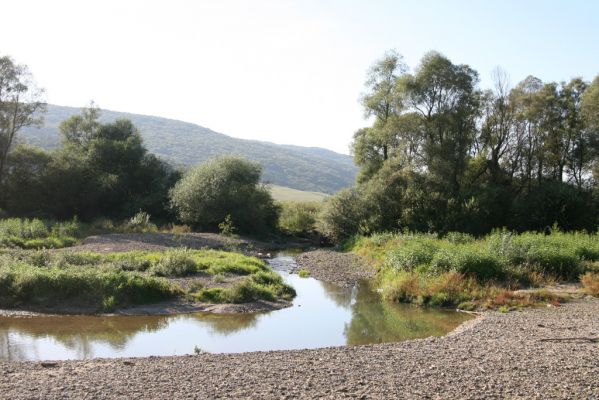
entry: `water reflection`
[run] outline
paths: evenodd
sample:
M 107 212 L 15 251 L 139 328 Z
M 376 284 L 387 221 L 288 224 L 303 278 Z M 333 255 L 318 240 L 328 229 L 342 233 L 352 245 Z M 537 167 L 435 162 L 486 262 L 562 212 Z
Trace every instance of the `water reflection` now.
M 338 287 L 320 282 L 312 278 L 300 278 L 287 272 L 293 259 L 289 257 L 277 257 L 273 263 L 287 282 L 294 286 L 298 294 L 292 307 L 268 313 L 248 314 L 199 314 L 167 316 L 118 316 L 110 317 L 76 316 L 15 318 L 0 317 L 0 360 L 53 359 L 191 354 L 196 346 L 211 352 L 237 352 L 279 349 L 293 349 L 389 342 L 443 334 L 452 329 L 468 317 L 461 314 L 435 310 L 424 310 L 409 306 L 381 302 L 376 294 L 365 284 L 352 289 Z

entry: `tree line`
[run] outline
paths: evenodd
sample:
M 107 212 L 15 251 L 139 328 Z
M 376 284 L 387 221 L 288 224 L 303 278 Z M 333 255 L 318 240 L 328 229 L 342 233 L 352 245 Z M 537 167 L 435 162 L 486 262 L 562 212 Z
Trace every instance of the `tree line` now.
M 351 153 L 361 170 L 356 186 L 338 193 L 330 202 L 323 216 L 322 230 L 333 239 L 340 240 L 354 234 L 388 230 L 407 230 L 440 232 L 457 231 L 482 234 L 500 226 L 516 230 L 542 230 L 556 223 L 563 229 L 596 229 L 598 204 L 597 188 L 599 144 L 599 76 L 591 83 L 577 77 L 567 82 L 544 82 L 531 75 L 511 88 L 506 72 L 498 69 L 493 73 L 493 89 L 480 89 L 478 72 L 467 65 L 453 63 L 439 52 L 428 52 L 414 71 L 410 72 L 401 55 L 391 50 L 374 64 L 369 71 L 362 102 L 366 116 L 371 118 L 372 124 L 355 132 Z
M 204 163 L 188 171 L 179 170 L 147 151 L 139 131 L 130 120 L 120 119 L 110 123 L 100 123 L 100 110 L 92 104 L 78 115 L 66 119 L 59 125 L 62 141 L 60 148 L 49 152 L 20 142 L 17 138 L 18 130 L 24 126 L 41 124 L 45 103 L 41 100 L 43 92 L 36 88 L 26 67 L 15 64 L 10 57 L 1 57 L 0 62 L 0 213 L 8 216 L 29 217 L 64 220 L 76 217 L 88 222 L 97 218 L 127 219 L 141 211 L 148 213 L 156 220 L 163 222 L 183 222 L 196 229 L 215 230 L 226 220 L 242 233 L 264 234 L 276 230 L 280 208 L 274 201 L 269 192 L 261 183 L 262 167 L 258 164 L 236 157 L 220 157 Z

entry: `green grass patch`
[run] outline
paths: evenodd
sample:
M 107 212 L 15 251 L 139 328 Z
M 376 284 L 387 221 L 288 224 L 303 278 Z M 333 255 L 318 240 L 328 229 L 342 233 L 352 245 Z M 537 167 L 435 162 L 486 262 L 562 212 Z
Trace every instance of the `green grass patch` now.
M 60 248 L 68 247 L 74 245 L 82 233 L 82 225 L 75 219 L 71 221 L 63 222 L 50 221 L 37 219 L 30 219 L 10 218 L 0 220 L 0 247 L 19 248 L 25 249 Z
M 30 251 L 5 249 L 0 252 L 0 306 L 49 308 L 57 306 L 82 306 L 108 310 L 121 306 L 155 302 L 178 295 L 189 295 L 197 300 L 213 303 L 231 302 L 238 303 L 261 300 L 291 299 L 295 294 L 292 288 L 285 284 L 280 276 L 268 268 L 262 260 L 240 254 L 211 250 L 174 249 L 163 252 L 133 252 L 104 254 L 89 252 L 53 252 L 45 250 Z M 221 288 L 204 287 L 202 283 L 192 284 L 184 291 L 164 278 L 171 278 L 191 276 L 201 274 L 216 277 L 221 283 L 228 275 L 245 276 L 231 287 Z
M 310 272 L 306 270 L 302 269 L 301 268 L 298 272 L 299 277 L 304 278 L 310 277 Z
M 129 272 L 107 267 L 98 269 L 93 267 L 37 267 L 23 263 L 13 263 L 4 261 L 0 266 L 0 306 L 9 308 L 24 306 L 43 307 L 41 308 L 69 305 L 91 307 L 108 311 L 117 306 L 149 303 L 171 298 L 177 294 L 177 290 L 172 288 L 166 280 L 149 276 L 134 272 Z
M 395 301 L 410 302 L 433 306 L 455 306 L 463 304 L 470 308 L 473 304 L 486 307 L 514 307 L 542 302 L 555 303 L 561 300 L 553 295 L 536 296 L 529 294 L 508 295 L 516 289 L 538 286 L 548 283 L 576 280 L 587 271 L 592 271 L 599 258 L 599 237 L 595 234 L 554 232 L 550 235 L 530 232 L 519 234 L 501 230 L 479 239 L 460 233 L 450 233 L 442 237 L 430 234 L 396 234 L 386 233 L 365 237 L 356 237 L 346 244 L 346 248 L 360 255 L 379 268 L 377 280 L 385 298 Z

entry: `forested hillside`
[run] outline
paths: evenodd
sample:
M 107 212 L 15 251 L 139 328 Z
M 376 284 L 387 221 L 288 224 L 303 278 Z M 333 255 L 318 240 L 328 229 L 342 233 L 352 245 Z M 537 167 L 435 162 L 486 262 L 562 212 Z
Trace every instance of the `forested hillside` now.
M 119 118 L 128 118 L 138 128 L 149 151 L 175 164 L 192 165 L 221 154 L 237 154 L 262 163 L 264 170 L 264 181 L 301 190 L 332 193 L 349 186 L 354 182 L 357 170 L 349 156 L 336 153 L 325 149 L 276 144 L 258 141 L 233 138 L 191 123 L 157 117 L 102 110 L 101 121 L 109 122 Z M 56 148 L 60 143 L 58 125 L 67 118 L 80 112 L 79 108 L 49 105 L 45 117 L 45 124 L 42 128 L 26 127 L 19 134 L 20 138 L 45 149 Z

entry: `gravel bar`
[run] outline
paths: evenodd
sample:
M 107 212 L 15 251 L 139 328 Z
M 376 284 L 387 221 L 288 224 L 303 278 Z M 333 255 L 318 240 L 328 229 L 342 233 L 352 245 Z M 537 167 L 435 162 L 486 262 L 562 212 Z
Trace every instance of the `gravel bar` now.
M 581 299 L 558 308 L 542 308 L 504 314 L 490 313 L 466 323 L 448 336 L 390 344 L 293 351 L 280 351 L 237 354 L 202 354 L 195 356 L 159 357 L 123 359 L 100 359 L 84 361 L 63 361 L 52 363 L 30 362 L 0 363 L 0 397 L 7 399 L 148 399 L 210 399 L 219 398 L 242 399 L 352 398 L 369 399 L 390 398 L 431 399 L 450 398 L 471 399 L 536 398 L 540 399 L 565 398 L 599 399 L 599 343 L 591 339 L 599 337 L 599 299 Z
M 375 275 L 376 270 L 362 263 L 357 255 L 350 253 L 343 253 L 330 250 L 315 250 L 299 254 L 296 258 L 296 262 L 299 268 L 309 271 L 312 277 L 316 278 L 323 281 L 335 284 L 342 287 L 353 287 L 358 281 L 371 278 Z

